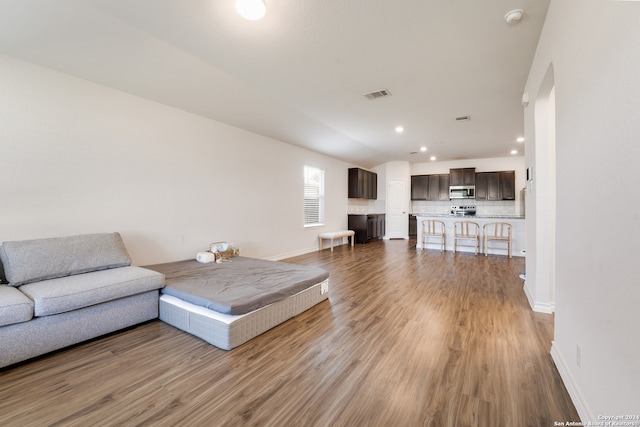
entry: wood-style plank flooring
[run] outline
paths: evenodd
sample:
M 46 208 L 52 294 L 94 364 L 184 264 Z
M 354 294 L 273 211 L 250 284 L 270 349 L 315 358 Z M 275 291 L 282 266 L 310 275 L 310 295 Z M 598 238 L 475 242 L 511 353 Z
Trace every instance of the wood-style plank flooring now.
M 397 240 L 358 245 L 353 249 L 346 245 L 293 258 L 287 262 L 324 267 L 330 271 L 330 298 L 302 314 L 231 351 L 223 351 L 157 320 L 26 362 L 0 371 L 0 426 L 116 426 L 144 425 L 209 426 L 552 426 L 554 422 L 580 420 L 549 354 L 553 331 L 553 316 L 533 313 L 527 303 L 519 276 L 525 266 L 522 258 L 415 251 L 415 241 Z

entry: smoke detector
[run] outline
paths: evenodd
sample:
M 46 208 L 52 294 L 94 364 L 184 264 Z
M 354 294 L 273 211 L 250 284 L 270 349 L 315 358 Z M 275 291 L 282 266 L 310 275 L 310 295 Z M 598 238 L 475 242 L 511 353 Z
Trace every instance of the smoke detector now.
M 514 9 L 506 14 L 504 18 L 507 23 L 510 24 L 519 22 L 522 18 L 524 11 L 523 9 Z

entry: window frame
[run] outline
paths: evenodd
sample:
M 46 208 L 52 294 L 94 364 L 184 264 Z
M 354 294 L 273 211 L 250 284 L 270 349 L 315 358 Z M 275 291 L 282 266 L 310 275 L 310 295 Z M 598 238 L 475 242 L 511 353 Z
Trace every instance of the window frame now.
M 316 167 L 304 165 L 303 194 L 303 224 L 305 228 L 324 226 L 325 196 L 325 170 Z M 309 205 L 309 201 L 317 200 L 316 206 Z M 309 219 L 313 219 L 318 218 L 314 221 L 308 223 Z M 313 207 L 313 211 L 308 210 Z

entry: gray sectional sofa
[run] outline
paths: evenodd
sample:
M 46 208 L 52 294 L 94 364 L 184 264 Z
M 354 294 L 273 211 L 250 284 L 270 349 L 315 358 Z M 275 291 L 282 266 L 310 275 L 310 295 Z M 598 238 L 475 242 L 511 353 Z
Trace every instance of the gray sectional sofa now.
M 131 259 L 119 233 L 102 233 L 57 238 L 4 242 L 0 248 L 0 276 L 0 368 L 77 343 L 158 317 L 159 291 L 164 285 L 164 275 L 141 267 L 131 266 Z

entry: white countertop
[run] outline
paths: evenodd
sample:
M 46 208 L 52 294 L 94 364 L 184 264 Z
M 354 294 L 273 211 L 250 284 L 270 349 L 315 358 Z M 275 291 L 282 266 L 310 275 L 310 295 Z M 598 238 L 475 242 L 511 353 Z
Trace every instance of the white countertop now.
M 518 215 L 496 214 L 482 214 L 462 216 L 453 215 L 438 213 L 419 212 L 417 213 L 410 213 L 418 217 L 430 217 L 445 218 L 466 219 L 470 220 L 475 218 L 480 219 L 520 219 L 524 220 L 526 217 Z

